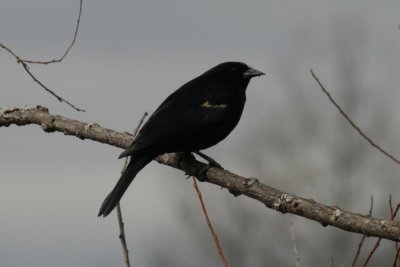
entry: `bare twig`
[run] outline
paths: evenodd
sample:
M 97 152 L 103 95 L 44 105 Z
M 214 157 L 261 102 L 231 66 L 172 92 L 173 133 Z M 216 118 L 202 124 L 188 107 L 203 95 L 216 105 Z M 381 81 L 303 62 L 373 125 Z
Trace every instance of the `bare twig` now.
M 204 215 L 208 226 L 212 235 L 213 238 L 220 257 L 224 267 L 228 267 L 228 264 L 225 258 L 216 233 L 209 218 L 205 205 L 203 201 L 201 192 L 197 184 L 195 177 L 192 177 L 193 181 L 193 184 L 198 196 L 202 209 Z
M 117 209 L 117 216 L 119 228 L 120 231 L 119 238 L 121 242 L 123 252 L 124 256 L 125 264 L 126 267 L 130 267 L 130 263 L 128 246 L 127 245 L 125 231 L 120 202 L 118 202 L 116 207 Z M 128 157 L 126 157 L 125 160 L 124 165 L 122 169 L 121 174 L 124 172 L 127 166 L 128 162 Z
M 396 254 L 395 255 L 394 263 L 393 265 L 394 267 L 398 266 L 399 260 L 400 247 L 398 243 L 399 242 L 395 242 L 394 246 Z M 389 195 L 389 203 L 390 213 L 393 218 L 394 215 L 394 210 L 392 202 L 392 195 Z
M 293 251 L 295 259 L 295 265 L 296 267 L 300 267 L 300 260 L 298 252 L 296 238 L 294 225 L 292 216 L 290 216 L 289 221 L 291 233 L 291 238 L 293 246 Z
M 398 212 L 400 208 L 400 204 L 399 202 L 396 206 L 396 208 L 392 214 L 391 215 L 391 220 L 395 220 L 394 219 L 397 215 Z
M 24 69 L 34 81 L 40 85 L 43 89 L 55 97 L 58 101 L 63 102 L 68 105 L 72 108 L 76 110 L 76 111 L 85 112 L 85 110 L 77 107 L 57 94 L 46 86 L 35 76 L 32 73 L 29 69 L 29 66 L 26 64 L 42 64 L 46 65 L 48 64 L 61 62 L 64 59 L 71 49 L 75 42 L 79 28 L 82 10 L 82 4 L 83 0 L 80 0 L 80 4 L 79 13 L 73 39 L 69 46 L 63 55 L 59 59 L 55 59 L 44 61 L 34 60 L 30 60 L 24 59 L 19 56 L 4 44 L 0 43 L 0 47 L 7 51 L 10 54 L 17 59 L 17 63 L 21 63 Z
M 320 81 L 316 75 L 314 74 L 313 70 L 310 69 L 311 74 L 312 76 L 316 81 L 322 90 L 328 97 L 329 99 L 338 110 L 343 116 L 359 134 L 372 146 L 379 150 L 382 153 L 398 164 L 400 164 L 400 160 L 399 160 L 378 145 L 361 130 L 352 120 L 337 103 L 333 98 L 331 95 Z
M 390 212 L 390 216 L 393 217 L 394 215 L 394 211 L 392 201 L 392 196 L 393 195 L 389 194 L 389 198 L 388 201 Z
M 395 267 L 399 266 L 398 262 L 399 260 L 400 250 L 400 246 L 398 246 L 396 250 L 396 253 L 393 265 L 393 267 Z
M 26 71 L 32 78 L 33 80 L 39 84 L 42 88 L 55 97 L 58 101 L 66 103 L 68 105 L 77 111 L 85 112 L 85 110 L 83 109 L 78 108 L 74 105 L 68 101 L 58 95 L 53 91 L 46 86 L 32 74 L 27 65 L 24 61 L 19 62 L 21 63 L 23 67 Z
M 78 16 L 74 33 L 73 38 L 70 44 L 67 49 L 61 57 L 57 59 L 55 59 L 44 61 L 37 60 L 19 59 L 22 61 L 26 63 L 35 64 L 43 64 L 45 65 L 53 63 L 59 63 L 63 61 L 63 60 L 69 52 L 75 43 L 77 36 L 80 24 L 80 22 L 82 11 L 83 0 L 80 0 L 79 12 Z
M 210 167 L 204 174 L 204 169 L 207 164 L 194 160 L 187 161 L 179 155 L 171 153 L 159 156 L 155 160 L 160 163 L 181 170 L 191 176 L 198 176 L 202 174 L 205 181 L 227 189 L 236 195 L 241 194 L 256 200 L 262 203 L 268 208 L 276 210 L 283 213 L 292 213 L 318 222 L 324 226 L 333 226 L 343 230 L 375 237 L 379 237 L 394 241 L 400 241 L 400 222 L 389 220 L 383 220 L 347 211 L 335 206 L 330 206 L 319 203 L 311 199 L 300 197 L 271 187 L 260 182 L 255 178 L 246 178 L 235 174 L 226 170 Z M 38 106 L 33 108 L 21 108 L 17 107 L 5 108 L 0 108 L 0 126 L 37 124 L 46 132 L 61 132 L 67 135 L 75 136 L 81 139 L 88 139 L 122 148 L 126 148 L 130 146 L 133 140 L 133 136 L 128 133 L 123 133 L 101 127 L 97 124 L 93 123 L 86 123 L 70 119 L 62 116 L 50 114 L 47 108 Z
M 356 253 L 355 256 L 354 261 L 353 259 L 352 267 L 355 267 L 362 247 L 365 239 L 366 239 L 366 235 L 364 234 L 361 239 L 360 243 L 358 244 L 358 248 Z M 373 215 L 372 214 L 373 206 L 373 195 L 371 195 L 370 202 L 369 216 Z
M 136 137 L 137 133 L 138 135 L 139 130 L 143 123 L 145 119 L 148 114 L 148 112 L 144 112 L 144 113 L 141 119 L 138 124 L 133 133 L 133 136 Z
M 126 267 L 130 267 L 129 251 L 128 250 L 125 234 L 124 224 L 123 220 L 121 207 L 119 202 L 118 201 L 117 208 L 117 214 L 118 222 L 120 233 L 119 237 L 121 241 L 121 245 L 122 245 L 125 262 Z M 133 135 L 135 138 L 145 118 L 148 114 L 149 113 L 145 112 L 133 133 Z M 126 157 L 125 160 L 123 168 L 121 172 L 121 174 L 124 172 L 127 166 L 129 157 Z
M 79 12 L 73 37 L 73 38 L 70 44 L 67 49 L 61 57 L 57 59 L 45 60 L 32 60 L 24 59 L 19 56 L 9 48 L 6 46 L 0 43 L 0 47 L 4 49 L 17 59 L 18 63 L 23 62 L 27 63 L 28 64 L 43 64 L 45 65 L 53 63 L 60 63 L 64 59 L 71 49 L 74 44 L 75 44 L 80 24 L 80 22 L 82 11 L 83 0 L 80 0 L 80 3 Z
M 380 241 L 382 240 L 382 237 L 379 237 L 376 242 L 373 248 L 370 252 L 367 258 L 362 266 L 363 267 L 367 266 L 367 265 L 369 261 L 372 257 L 375 252 L 380 245 Z M 400 203 L 398 203 L 394 212 L 391 212 L 390 220 L 393 221 L 396 216 L 398 211 L 399 211 L 400 207 Z M 391 207 L 391 194 L 389 197 L 389 204 Z M 389 209 L 393 210 L 392 208 Z
M 375 252 L 380 245 L 381 238 L 378 238 L 374 246 L 368 255 L 367 259 L 365 261 L 362 266 L 362 267 L 366 267 L 369 261 L 372 257 Z
M 117 213 L 118 223 L 120 231 L 119 239 L 120 239 L 123 250 L 124 257 L 125 261 L 125 265 L 126 267 L 130 267 L 129 251 L 128 249 L 126 240 L 125 236 L 124 221 L 123 223 L 122 213 L 120 205 L 120 203 L 118 203 L 116 209 L 117 207 Z

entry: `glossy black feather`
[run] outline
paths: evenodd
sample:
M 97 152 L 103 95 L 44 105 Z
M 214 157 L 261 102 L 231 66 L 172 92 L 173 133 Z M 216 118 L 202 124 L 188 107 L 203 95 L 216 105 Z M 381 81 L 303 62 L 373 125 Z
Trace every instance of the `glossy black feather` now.
M 215 67 L 185 84 L 165 99 L 143 126 L 132 145 L 121 154 L 119 158 L 130 156 L 132 157 L 127 170 L 121 177 L 114 189 L 105 200 L 99 212 L 99 216 L 107 216 L 114 208 L 137 173 L 155 157 L 161 154 L 171 152 L 187 152 L 198 151 L 214 145 L 223 140 L 235 127 L 239 121 L 247 98 L 245 92 L 250 79 L 255 76 L 259 76 L 265 74 L 239 62 L 226 62 Z

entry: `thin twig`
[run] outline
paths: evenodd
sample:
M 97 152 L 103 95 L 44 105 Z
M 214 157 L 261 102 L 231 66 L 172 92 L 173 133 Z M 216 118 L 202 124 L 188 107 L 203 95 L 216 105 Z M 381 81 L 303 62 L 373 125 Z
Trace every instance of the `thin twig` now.
M 212 235 L 213 238 L 218 251 L 218 253 L 220 257 L 224 267 L 228 267 L 228 264 L 226 259 L 225 258 L 216 233 L 209 218 L 205 205 L 203 201 L 201 192 L 197 184 L 196 179 L 195 177 L 192 177 L 193 181 L 193 185 L 197 193 L 202 209 L 204 215 L 208 226 Z
M 391 217 L 393 216 L 394 212 L 392 202 L 392 196 L 393 195 L 389 194 L 388 204 L 389 204 L 390 213 Z
M 329 92 L 325 88 L 318 78 L 314 73 L 310 68 L 310 71 L 312 76 L 316 81 L 322 90 L 328 97 L 329 99 L 339 111 L 343 116 L 359 134 L 372 146 L 379 150 L 382 153 L 391 159 L 398 164 L 400 164 L 400 160 L 399 160 L 378 145 L 362 131 L 342 109 L 333 98 Z
M 9 48 L 1 43 L 0 42 L 0 47 L 7 51 L 8 52 L 14 57 L 17 59 L 17 63 L 21 63 L 19 62 L 24 61 L 22 59 Z
M 126 267 L 130 267 L 129 252 L 126 240 L 125 233 L 124 225 L 121 208 L 120 204 L 118 201 L 117 208 L 117 214 L 118 222 L 120 233 L 119 238 L 121 241 L 125 262 Z M 143 123 L 145 118 L 148 114 L 149 113 L 145 112 L 142 117 L 134 131 L 133 134 L 134 138 L 136 136 L 140 128 Z M 124 165 L 122 169 L 121 174 L 125 171 L 128 163 L 128 158 L 130 157 L 126 157 L 125 160 Z
M 148 114 L 148 112 L 144 112 L 144 113 L 136 128 L 133 133 L 133 136 L 136 137 L 137 133 L 138 133 L 140 128 L 142 125 L 144 121 L 144 120 Z
M 35 64 L 44 64 L 44 65 L 53 63 L 60 62 L 64 59 L 71 49 L 74 44 L 75 43 L 79 27 L 82 10 L 82 4 L 83 0 L 80 0 L 80 4 L 79 13 L 73 39 L 69 46 L 63 55 L 58 59 L 49 60 L 45 61 L 29 60 L 23 59 L 14 52 L 4 44 L 0 43 L 0 47 L 6 50 L 10 54 L 17 59 L 17 63 L 21 63 L 24 69 L 34 81 L 40 85 L 43 89 L 55 97 L 58 101 L 63 102 L 68 105 L 72 108 L 76 110 L 76 111 L 85 112 L 85 109 L 78 108 L 71 103 L 55 93 L 55 92 L 51 90 L 46 86 L 37 78 L 32 73 L 29 69 L 28 63 Z
M 370 252 L 367 258 L 363 264 L 362 267 L 366 267 L 369 261 L 372 257 L 375 252 L 380 245 L 381 238 L 378 238 L 378 239 L 375 244 L 373 248 Z
M 28 64 L 43 64 L 45 65 L 53 63 L 60 63 L 64 59 L 71 49 L 74 44 L 75 44 L 80 24 L 80 22 L 82 11 L 83 0 L 80 0 L 80 7 L 75 29 L 72 42 L 70 44 L 67 49 L 62 56 L 58 59 L 54 59 L 43 61 L 45 60 L 32 60 L 24 59 L 19 56 L 9 48 L 3 44 L 1 43 L 0 42 L 0 47 L 4 49 L 17 59 L 18 63 L 24 62 Z
M 124 223 L 122 217 L 122 213 L 120 205 L 120 203 L 118 203 L 117 206 L 117 215 L 120 232 L 119 238 L 121 241 L 125 261 L 125 265 L 126 267 L 130 267 L 129 251 L 128 249 L 126 240 L 125 235 Z
M 368 263 L 379 246 L 382 238 L 378 238 L 378 239 L 375 244 L 373 248 L 370 252 L 367 258 L 362 266 L 364 267 L 367 266 Z M 396 216 L 398 211 L 399 211 L 400 207 L 400 203 L 398 203 L 395 210 L 394 211 L 391 215 L 390 217 L 391 221 L 392 219 L 393 221 Z M 391 194 L 389 197 L 389 202 L 391 205 Z
M 119 238 L 121 242 L 124 258 L 126 267 L 130 267 L 130 263 L 128 246 L 127 245 L 125 231 L 123 219 L 122 214 L 121 206 L 119 202 L 118 202 L 116 207 L 117 209 L 117 216 L 119 228 L 120 231 Z M 127 166 L 128 162 L 128 157 L 126 157 L 125 160 L 124 165 L 122 169 L 121 173 L 122 175 Z
M 355 256 L 354 261 L 353 259 L 352 267 L 355 267 L 362 247 L 365 239 L 366 239 L 366 235 L 364 234 L 361 239 L 360 243 L 358 244 L 358 248 L 356 253 Z M 372 214 L 373 206 L 373 195 L 371 195 L 370 202 L 369 216 L 373 215 Z
M 55 59 L 44 61 L 35 60 L 19 59 L 26 63 L 37 64 L 43 64 L 45 65 L 53 63 L 59 63 L 63 61 L 63 60 L 69 52 L 74 44 L 76 40 L 80 24 L 80 22 L 82 11 L 83 0 L 80 0 L 80 3 L 79 12 L 78 16 L 74 33 L 73 38 L 70 44 L 67 49 L 64 53 L 59 59 Z
M 296 239 L 295 230 L 293 222 L 293 217 L 290 215 L 289 221 L 291 233 L 291 238 L 293 246 L 293 251 L 295 259 L 295 265 L 296 267 L 300 267 L 300 260 L 298 252 Z
M 24 61 L 21 61 L 21 63 L 23 67 L 26 71 L 32 78 L 35 82 L 39 84 L 42 88 L 55 97 L 58 101 L 66 103 L 68 105 L 77 111 L 84 112 L 86 111 L 77 107 L 68 101 L 58 95 L 46 86 L 31 73 L 28 66 L 27 65 Z
M 395 252 L 396 252 L 394 261 L 393 266 L 394 267 L 398 266 L 399 256 L 400 251 L 400 247 L 398 243 L 399 242 L 393 242 L 395 243 L 394 248 L 395 248 Z M 392 203 L 392 195 L 389 195 L 389 201 L 388 201 L 389 203 L 390 213 L 393 218 L 394 211 Z
M 393 262 L 393 267 L 395 267 L 399 266 L 398 263 L 399 256 L 400 254 L 400 246 L 398 246 L 396 252 L 394 263 Z

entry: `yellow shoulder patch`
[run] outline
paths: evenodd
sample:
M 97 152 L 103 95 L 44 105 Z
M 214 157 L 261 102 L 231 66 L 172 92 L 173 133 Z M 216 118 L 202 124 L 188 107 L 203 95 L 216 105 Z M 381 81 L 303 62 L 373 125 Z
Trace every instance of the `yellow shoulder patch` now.
M 204 102 L 201 106 L 207 108 L 225 108 L 228 106 L 225 104 L 212 104 L 208 101 Z

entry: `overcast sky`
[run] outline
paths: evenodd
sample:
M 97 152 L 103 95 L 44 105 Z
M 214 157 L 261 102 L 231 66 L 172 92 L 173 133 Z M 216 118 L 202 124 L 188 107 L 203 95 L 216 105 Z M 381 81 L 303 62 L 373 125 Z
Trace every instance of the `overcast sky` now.
M 375 197 L 374 216 L 388 217 L 387 197 L 390 193 L 398 203 L 398 167 L 372 148 L 349 127 L 319 89 L 308 71 L 311 67 L 358 123 L 379 143 L 395 154 L 400 155 L 399 83 L 400 45 L 400 3 L 393 1 L 271 1 L 267 0 L 231 1 L 90 1 L 84 1 L 80 29 L 75 46 L 62 63 L 43 66 L 32 65 L 30 69 L 46 85 L 77 106 L 86 109 L 85 113 L 76 112 L 41 89 L 5 50 L 0 51 L 0 107 L 44 105 L 54 113 L 121 131 L 132 131 L 145 111 L 152 112 L 162 100 L 181 85 L 217 64 L 226 61 L 243 61 L 268 75 L 251 80 L 247 93 L 247 104 L 241 121 L 233 133 L 215 148 L 205 151 L 227 169 L 247 177 L 258 177 L 262 182 L 299 195 L 360 213 L 368 212 L 370 195 Z M 123 160 L 117 160 L 120 149 L 56 133 L 46 134 L 37 126 L 0 128 L 0 266 L 123 266 L 115 213 L 104 219 L 96 217 L 100 204 L 118 179 Z M 137 176 L 122 200 L 128 243 L 134 266 L 219 266 L 220 263 L 190 181 L 179 171 L 152 162 Z M 294 266 L 288 217 L 244 197 L 233 198 L 229 193 L 213 185 L 201 184 L 205 201 L 231 266 Z M 42 0 L 2 0 L 0 7 L 0 42 L 25 59 L 51 59 L 61 56 L 72 39 L 80 1 Z M 297 217 L 292 217 L 295 223 L 301 266 L 326 266 L 333 257 L 336 266 L 351 264 L 360 236 L 328 227 Z M 390 242 L 384 242 L 370 266 L 386 266 L 386 261 L 392 262 L 394 251 Z M 364 254 L 368 252 L 372 243 L 371 238 Z

